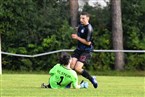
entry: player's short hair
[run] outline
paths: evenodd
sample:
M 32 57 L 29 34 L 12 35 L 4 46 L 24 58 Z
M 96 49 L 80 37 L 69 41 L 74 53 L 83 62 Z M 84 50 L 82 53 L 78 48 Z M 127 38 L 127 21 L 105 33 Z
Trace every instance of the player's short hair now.
M 86 12 L 81 12 L 80 16 L 81 15 L 87 15 L 85 16 L 90 17 L 90 14 Z
M 59 63 L 62 65 L 67 65 L 68 64 L 71 57 L 68 53 L 64 52 L 62 52 L 60 58 L 59 59 Z

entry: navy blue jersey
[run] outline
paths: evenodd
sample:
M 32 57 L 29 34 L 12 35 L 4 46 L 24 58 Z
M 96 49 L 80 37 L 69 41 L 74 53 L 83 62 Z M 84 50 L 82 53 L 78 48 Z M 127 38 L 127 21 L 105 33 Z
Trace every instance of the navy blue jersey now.
M 91 25 L 92 24 L 87 24 L 89 25 L 79 25 L 78 32 L 77 31 L 78 36 L 84 39 L 89 42 L 92 42 L 92 35 L 93 29 Z M 77 49 L 85 51 L 92 51 L 93 49 L 93 45 L 92 44 L 88 46 L 89 45 L 84 44 L 79 41 L 78 40 L 78 44 Z

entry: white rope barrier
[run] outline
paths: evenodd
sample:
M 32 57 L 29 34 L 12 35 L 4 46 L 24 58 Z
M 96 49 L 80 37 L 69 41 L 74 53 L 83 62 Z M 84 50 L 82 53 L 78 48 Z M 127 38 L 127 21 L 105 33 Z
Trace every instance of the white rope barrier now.
M 17 54 L 5 52 L 2 51 L 1 54 L 14 56 L 25 57 L 38 57 L 47 55 L 61 52 L 72 52 L 75 50 L 66 49 L 62 49 L 64 50 L 60 50 L 52 51 L 44 53 L 32 55 L 29 55 Z M 145 50 L 95 50 L 92 52 L 113 52 L 111 53 L 115 52 L 119 52 L 130 53 L 145 53 Z
M 63 52 L 71 52 L 75 50 L 69 50 L 65 49 L 63 50 L 52 51 L 48 52 L 39 54 L 33 55 L 33 57 L 37 57 L 47 55 L 56 53 Z
M 29 55 L 17 54 L 5 52 L 2 51 L 1 53 L 5 55 L 8 55 L 21 57 L 33 57 L 33 55 Z
M 5 52 L 1 51 L 0 54 L 0 58 L 1 56 L 1 54 L 13 56 L 24 57 L 30 57 L 31 58 L 38 57 L 51 54 L 62 52 L 72 52 L 75 50 L 67 49 L 63 49 L 61 50 L 52 51 L 48 52 L 39 54 L 31 55 L 29 55 L 17 54 Z M 112 52 L 113 53 L 118 52 L 131 53 L 145 53 L 145 50 L 95 50 L 92 52 Z M 0 76 L 2 73 L 2 64 L 0 64 Z
M 131 53 L 145 53 L 145 50 L 94 50 L 94 52 L 118 52 Z

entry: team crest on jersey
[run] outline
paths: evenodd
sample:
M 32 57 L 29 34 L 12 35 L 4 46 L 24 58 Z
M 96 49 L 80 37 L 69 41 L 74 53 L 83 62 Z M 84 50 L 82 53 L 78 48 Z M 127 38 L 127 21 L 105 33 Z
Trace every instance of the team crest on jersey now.
M 82 28 L 81 33 L 84 33 L 84 29 L 83 30 Z

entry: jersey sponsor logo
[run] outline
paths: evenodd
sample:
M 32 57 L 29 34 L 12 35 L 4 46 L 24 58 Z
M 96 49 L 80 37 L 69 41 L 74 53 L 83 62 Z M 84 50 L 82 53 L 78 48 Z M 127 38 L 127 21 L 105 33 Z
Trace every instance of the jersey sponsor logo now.
M 59 74 L 69 78 L 71 78 L 71 76 L 59 70 L 57 70 L 57 74 L 58 72 Z

